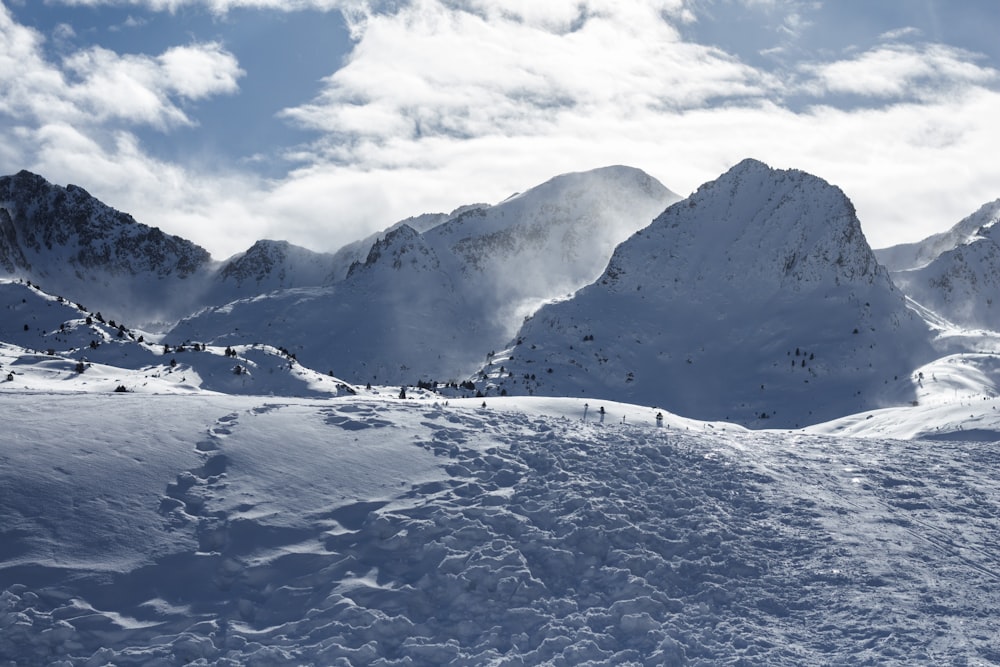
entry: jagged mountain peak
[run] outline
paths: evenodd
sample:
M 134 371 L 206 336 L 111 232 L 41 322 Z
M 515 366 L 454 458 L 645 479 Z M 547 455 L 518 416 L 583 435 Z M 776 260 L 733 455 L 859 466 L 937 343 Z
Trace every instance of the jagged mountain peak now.
M 119 318 L 145 322 L 164 317 L 174 319 L 190 307 L 193 275 L 211 271 L 214 264 L 207 250 L 189 241 L 137 222 L 129 215 L 104 204 L 78 186 L 60 187 L 31 172 L 22 171 L 12 176 L 0 177 L 0 269 L 10 276 L 31 280 L 50 289 L 96 305 Z
M 886 277 L 866 241 L 852 203 L 840 189 L 815 176 L 798 170 L 776 170 L 757 160 L 746 159 L 715 180 L 703 185 L 687 199 L 672 205 L 647 228 L 638 232 L 617 250 L 601 280 L 622 290 L 641 288 L 641 284 L 678 293 L 706 292 L 762 296 L 784 289 L 798 290 L 830 280 L 836 283 L 869 282 Z
M 406 269 L 417 271 L 434 270 L 440 267 L 440 261 L 435 251 L 419 232 L 407 224 L 399 224 L 391 229 L 373 244 L 364 263 L 354 262 L 348 272 L 348 279 L 356 279 L 359 274 L 365 272 L 371 275 L 377 266 L 388 265 L 394 273 Z
M 1000 198 L 984 205 L 974 213 L 962 221 L 959 225 L 965 224 L 976 229 L 968 240 L 972 240 L 976 237 L 989 237 L 997 240 L 1000 227 Z
M 0 177 L 0 206 L 9 213 L 5 223 L 10 226 L 8 238 L 16 238 L 26 259 L 64 251 L 66 262 L 78 269 L 102 269 L 117 274 L 155 273 L 160 276 L 175 273 L 183 277 L 197 270 L 211 260 L 206 250 L 186 240 L 136 222 L 131 216 L 105 205 L 79 186 L 70 185 L 64 188 L 50 183 L 40 176 L 24 170 L 13 176 Z M 41 277 L 45 277 L 51 262 L 36 263 Z M 28 265 L 16 267 L 29 271 Z
M 284 240 L 265 240 L 257 240 L 248 250 L 229 259 L 219 271 L 218 280 L 223 283 L 231 282 L 238 286 L 253 284 L 257 289 L 264 290 L 320 285 L 328 279 L 334 265 L 334 256 L 324 253 L 318 253 L 303 247 L 294 245 Z

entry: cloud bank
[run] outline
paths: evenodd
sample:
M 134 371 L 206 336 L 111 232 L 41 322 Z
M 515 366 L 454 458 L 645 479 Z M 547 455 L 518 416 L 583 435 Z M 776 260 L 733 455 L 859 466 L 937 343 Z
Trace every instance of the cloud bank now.
M 219 256 L 246 248 L 255 237 L 277 237 L 326 251 L 407 216 L 476 201 L 496 201 L 561 173 L 615 163 L 640 167 L 683 194 L 747 156 L 759 158 L 775 166 L 803 168 L 841 186 L 856 203 L 867 236 L 878 247 L 940 231 L 997 195 L 1000 167 L 991 163 L 1000 146 L 993 119 L 1000 117 L 1000 74 L 979 56 L 959 47 L 923 41 L 918 31 L 902 25 L 869 45 L 847 44 L 840 52 L 807 55 L 766 68 L 751 65 L 726 48 L 692 41 L 687 28 L 725 8 L 693 0 L 582 1 L 414 0 L 408 2 L 224 0 L 63 0 L 63 4 L 132 6 L 166 12 L 196 6 L 221 15 L 238 7 L 344 12 L 354 43 L 343 64 L 319 83 L 314 98 L 288 105 L 275 120 L 305 129 L 316 139 L 266 158 L 288 161 L 287 175 L 267 181 L 242 164 L 224 173 L 155 158 L 134 136 L 136 125 L 173 133 L 198 121 L 190 103 L 214 96 L 238 94 L 243 69 L 223 44 L 211 42 L 173 47 L 155 57 L 118 54 L 94 47 L 73 52 L 58 61 L 44 58 L 40 34 L 17 24 L 0 5 L 0 113 L 14 121 L 3 133 L 2 164 L 21 164 L 59 182 L 75 182 L 145 222 L 194 239 Z M 810 31 L 809 2 L 745 0 L 742 7 L 768 17 L 783 49 Z

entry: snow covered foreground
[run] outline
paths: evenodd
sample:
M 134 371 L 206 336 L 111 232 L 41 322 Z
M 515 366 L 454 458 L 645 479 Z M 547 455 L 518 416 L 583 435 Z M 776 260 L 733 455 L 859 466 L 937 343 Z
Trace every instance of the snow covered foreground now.
M 1000 481 L 1000 443 L 901 441 L 758 431 L 667 417 L 659 428 L 650 409 L 607 403 L 603 423 L 596 404 L 574 399 L 489 399 L 486 409 L 477 401 L 396 400 L 370 396 L 318 400 L 210 395 L 75 395 L 7 393 L 0 406 L 0 665 L 433 665 L 1000 664 L 995 622 L 1000 611 Z

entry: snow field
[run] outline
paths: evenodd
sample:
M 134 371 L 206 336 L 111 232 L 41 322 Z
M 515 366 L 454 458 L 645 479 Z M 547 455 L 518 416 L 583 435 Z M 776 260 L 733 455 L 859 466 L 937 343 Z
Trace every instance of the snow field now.
M 9 436 L 0 452 L 4 533 L 0 557 L 0 664 L 119 665 L 330 665 L 997 664 L 993 624 L 1000 599 L 997 536 L 1000 495 L 990 472 L 1000 463 L 996 443 L 906 442 L 716 428 L 668 416 L 658 429 L 646 408 L 632 406 L 624 424 L 610 418 L 621 406 L 609 403 L 607 422 L 582 421 L 581 400 L 537 399 L 435 402 L 345 398 L 321 401 L 243 397 L 134 397 L 20 396 L 2 406 Z M 133 529 L 112 560 L 88 541 L 116 537 L 126 521 Z M 86 447 L 95 462 L 60 477 L 49 470 Z M 98 489 L 105 502 L 73 510 L 45 502 L 52 497 L 82 498 Z M 93 424 L 95 407 L 101 414 L 101 444 L 67 424 Z M 50 475 L 58 489 L 38 484 Z M 53 535 L 42 544 L 30 535 Z

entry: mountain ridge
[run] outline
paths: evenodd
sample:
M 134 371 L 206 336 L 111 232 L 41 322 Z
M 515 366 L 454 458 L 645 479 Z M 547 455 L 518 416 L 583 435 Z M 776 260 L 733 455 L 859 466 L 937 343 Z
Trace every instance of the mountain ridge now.
M 897 246 L 880 251 L 880 257 L 886 257 L 895 267 L 891 274 L 897 285 L 914 300 L 958 326 L 1000 330 L 1000 222 L 1000 199 L 984 205 L 945 232 L 932 236 L 920 243 Z
M 816 177 L 796 170 L 775 170 L 755 160 L 745 160 L 669 209 L 617 248 L 603 276 L 568 299 L 542 307 L 520 330 L 511 346 L 480 371 L 480 387 L 495 393 L 611 397 L 652 405 L 701 419 L 717 419 L 755 426 L 795 427 L 878 405 L 910 401 L 909 372 L 931 356 L 929 331 L 910 310 L 867 244 L 851 203 L 841 190 Z
M 495 205 L 471 204 L 447 214 L 427 214 L 400 221 L 377 236 L 362 255 L 362 241 L 334 253 L 318 253 L 278 240 L 263 240 L 226 260 L 198 264 L 173 261 L 166 235 L 100 203 L 78 186 L 57 187 L 26 171 L 3 181 L 25 183 L 25 193 L 0 199 L 0 266 L 31 267 L 31 252 L 57 266 L 60 259 L 98 263 L 145 243 L 153 248 L 134 257 L 134 264 L 162 262 L 162 272 L 132 268 L 117 275 L 123 288 L 109 291 L 110 269 L 97 291 L 62 290 L 59 283 L 82 282 L 65 271 L 48 270 L 30 279 L 143 331 L 145 322 L 88 298 L 104 290 L 112 301 L 131 286 L 136 298 L 154 295 L 176 311 L 195 306 L 200 310 L 172 327 L 164 340 L 177 347 L 195 343 L 246 349 L 265 344 L 299 357 L 306 366 L 361 382 L 404 385 L 477 379 L 480 392 L 599 394 L 671 407 L 700 418 L 727 419 L 754 426 L 794 426 L 882 405 L 901 405 L 917 399 L 912 372 L 933 357 L 932 344 L 950 354 L 988 344 L 940 332 L 942 317 L 968 323 L 912 286 L 923 274 L 934 294 L 960 293 L 960 285 L 980 286 L 972 297 L 989 299 L 1000 287 L 989 280 L 989 268 L 1000 263 L 993 238 L 1000 201 L 988 204 L 944 234 L 932 236 L 920 252 L 903 247 L 912 262 L 941 251 L 922 268 L 889 273 L 878 259 L 894 250 L 871 251 L 847 194 L 820 178 L 798 170 L 777 170 L 747 158 L 682 201 L 646 173 L 623 165 L 561 175 Z M 839 397 L 818 409 L 782 394 L 820 396 L 826 389 Z M 667 383 L 701 387 L 700 397 L 672 395 Z M 966 268 L 926 278 L 948 258 Z M 907 306 L 903 291 L 933 324 L 933 332 Z M 569 303 L 589 299 L 590 306 L 574 314 Z M 537 334 L 543 325 L 559 334 L 551 340 Z M 37 218 L 33 236 L 19 233 Z M 204 249 L 195 249 L 189 257 L 206 257 Z M 69 252 L 83 245 L 90 254 Z
M 170 333 L 171 339 L 214 341 L 227 344 L 264 339 L 277 327 L 281 329 L 285 342 L 303 361 L 366 382 L 413 384 L 419 381 L 459 381 L 472 374 L 487 348 L 502 345 L 537 304 L 579 287 L 598 274 L 619 241 L 679 197 L 641 171 L 621 166 L 562 175 L 492 207 L 465 207 L 456 215 L 421 232 L 405 222 L 395 225 L 373 243 L 364 259 L 354 259 L 344 279 L 318 288 L 273 294 L 257 299 L 244 299 L 221 308 L 209 309 L 179 323 Z

